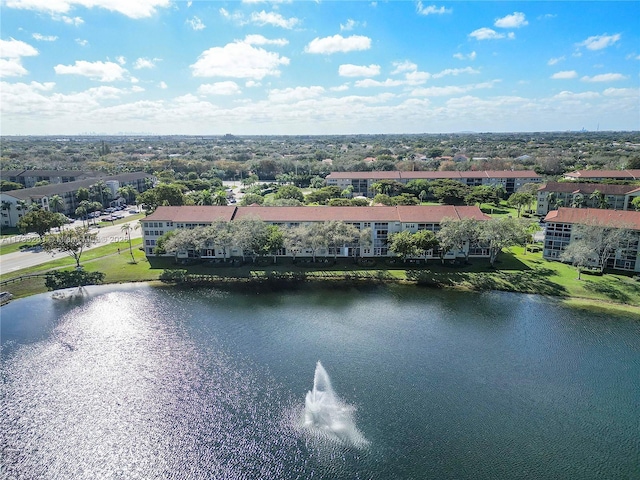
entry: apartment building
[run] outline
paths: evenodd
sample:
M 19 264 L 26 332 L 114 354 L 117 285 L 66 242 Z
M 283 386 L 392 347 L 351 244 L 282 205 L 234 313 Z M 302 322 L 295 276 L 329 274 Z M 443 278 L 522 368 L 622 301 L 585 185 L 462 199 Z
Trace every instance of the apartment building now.
M 147 255 L 153 255 L 158 239 L 168 231 L 180 229 L 191 229 L 210 225 L 217 221 L 233 222 L 248 217 L 259 218 L 265 222 L 285 228 L 316 222 L 339 221 L 351 224 L 360 230 L 370 229 L 371 235 L 370 241 L 365 244 L 345 244 L 336 250 L 322 249 L 315 254 L 319 255 L 335 255 L 339 257 L 383 257 L 391 255 L 388 249 L 387 240 L 390 234 L 406 230 L 413 232 L 421 230 L 439 231 L 441 221 L 446 218 L 456 219 L 471 218 L 483 221 L 491 219 L 476 206 L 386 206 L 364 207 L 334 207 L 322 206 L 300 207 L 272 207 L 250 206 L 246 207 L 226 206 L 182 206 L 178 207 L 162 206 L 142 221 L 144 249 Z M 212 245 L 200 252 L 178 252 L 177 258 L 196 256 L 205 259 L 225 258 L 242 254 L 235 249 L 228 250 Z M 469 252 L 469 257 L 488 258 L 488 250 L 479 246 L 467 245 L 464 250 Z M 305 249 L 295 255 L 308 257 L 313 254 L 312 249 Z M 455 258 L 465 252 L 447 252 L 445 258 Z M 292 256 L 292 252 L 280 251 L 279 256 Z

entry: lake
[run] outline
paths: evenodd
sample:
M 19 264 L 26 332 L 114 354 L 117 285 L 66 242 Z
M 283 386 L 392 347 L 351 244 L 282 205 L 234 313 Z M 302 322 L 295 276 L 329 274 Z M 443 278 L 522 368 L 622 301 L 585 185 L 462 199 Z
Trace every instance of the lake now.
M 502 293 L 465 293 L 401 286 L 361 288 L 302 288 L 291 291 L 231 292 L 216 290 L 184 290 L 138 284 L 89 287 L 80 295 L 74 289 L 55 299 L 50 293 L 15 301 L 1 308 L 3 406 L 0 416 L 2 474 L 9 478 L 85 479 L 493 479 L 640 479 L 640 321 L 567 309 L 544 297 Z

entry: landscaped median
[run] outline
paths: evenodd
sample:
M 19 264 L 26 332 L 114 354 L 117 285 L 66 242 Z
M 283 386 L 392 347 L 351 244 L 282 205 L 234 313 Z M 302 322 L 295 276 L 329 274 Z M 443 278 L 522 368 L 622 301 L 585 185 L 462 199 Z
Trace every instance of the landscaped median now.
M 382 259 L 367 267 L 354 264 L 352 260 L 325 263 L 314 266 L 309 264 L 297 265 L 288 260 L 278 259 L 278 263 L 254 264 L 250 260 L 242 266 L 197 264 L 188 266 L 176 265 L 172 258 L 158 257 L 147 258 L 139 248 L 141 240 L 136 240 L 133 245 L 134 263 L 130 255 L 128 243 L 122 242 L 90 250 L 82 258 L 83 268 L 89 272 L 104 272 L 104 283 L 117 283 L 160 280 L 164 272 L 166 281 L 182 283 L 193 286 L 231 287 L 261 284 L 275 287 L 288 285 L 293 286 L 301 282 L 348 282 L 354 284 L 399 283 L 440 288 L 452 288 L 479 291 L 497 290 L 557 297 L 571 306 L 640 316 L 640 283 L 631 276 L 615 273 L 600 275 L 583 274 L 581 280 L 577 280 L 577 272 L 573 267 L 557 262 L 543 260 L 540 253 L 530 253 L 517 246 L 501 254 L 495 269 L 490 268 L 487 260 L 473 260 L 471 264 L 454 266 L 436 261 L 417 267 L 411 263 L 406 269 L 401 262 L 390 265 Z M 46 291 L 42 277 L 2 286 L 17 298 Z M 11 273 L 12 277 L 64 268 L 73 269 L 73 258 L 57 260 L 21 271 Z M 180 271 L 174 279 L 167 271 Z M 5 281 L 10 275 L 3 275 L 0 280 Z

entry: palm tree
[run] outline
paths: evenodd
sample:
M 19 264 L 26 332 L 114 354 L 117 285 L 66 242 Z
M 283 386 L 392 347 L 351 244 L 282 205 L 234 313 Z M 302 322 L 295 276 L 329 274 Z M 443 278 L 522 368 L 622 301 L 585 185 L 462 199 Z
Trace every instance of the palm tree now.
M 213 205 L 214 203 L 214 198 L 210 191 L 206 189 L 201 192 L 201 194 L 197 201 L 197 205 Z M 226 194 L 225 197 L 226 199 Z
M 129 245 L 130 254 L 132 259 L 132 263 L 136 263 L 136 261 L 132 251 L 132 246 L 131 231 L 140 228 L 140 224 L 138 222 L 133 228 L 131 224 L 132 223 L 126 223 L 121 226 L 121 230 L 127 237 Z
M 119 188 L 118 187 L 117 193 L 126 200 L 128 204 L 130 204 L 133 198 L 135 201 L 135 197 L 138 192 L 137 191 L 132 185 L 126 185 Z
M 8 214 L 9 221 L 9 225 L 11 225 L 12 224 L 11 219 L 11 211 L 12 203 L 8 201 L 2 201 L 1 204 L 1 210 L 7 210 Z
M 574 195 L 572 203 L 572 207 L 575 208 L 582 208 L 585 204 L 585 199 L 583 194 L 579 193 L 578 193 Z
M 605 194 L 596 189 L 590 196 L 589 198 L 595 202 L 598 208 L 602 209 L 606 209 L 609 205 L 608 201 Z
M 221 190 L 217 192 L 216 193 L 213 198 L 213 205 L 221 206 L 225 206 L 229 203 L 227 203 L 227 198 L 225 190 Z
M 49 200 L 49 207 L 53 209 L 54 213 L 58 213 L 60 208 L 64 206 L 64 202 L 62 198 L 58 195 L 57 194 L 52 196 Z

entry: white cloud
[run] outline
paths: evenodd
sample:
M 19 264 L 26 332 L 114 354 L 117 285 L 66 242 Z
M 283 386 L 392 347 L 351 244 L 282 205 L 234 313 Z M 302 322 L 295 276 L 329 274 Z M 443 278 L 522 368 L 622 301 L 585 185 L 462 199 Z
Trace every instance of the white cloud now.
M 77 44 L 83 47 L 88 45 L 89 43 L 88 41 L 84 39 L 76 38 L 75 41 Z
M 446 69 L 438 73 L 431 75 L 435 78 L 441 78 L 445 76 L 456 76 L 462 74 L 476 74 L 480 73 L 480 71 L 471 67 L 465 67 L 467 68 L 450 69 Z
M 282 89 L 274 89 L 269 92 L 269 101 L 277 103 L 292 103 L 315 98 L 324 93 L 325 89 L 320 86 L 313 86 L 309 87 L 298 87 Z
M 340 52 L 345 52 L 367 50 L 371 47 L 371 39 L 365 36 L 355 35 L 347 37 L 346 38 L 338 34 L 333 36 L 321 38 L 317 37 L 308 44 L 305 48 L 305 52 L 317 54 L 330 54 Z
M 627 78 L 625 75 L 617 73 L 608 73 L 596 75 L 591 77 L 587 76 L 582 77 L 581 80 L 587 82 L 606 82 L 623 80 Z
M 195 16 L 193 18 L 189 19 L 186 20 L 187 25 L 189 25 L 194 31 L 198 31 L 202 30 L 206 28 L 206 26 L 199 17 Z
M 552 66 L 557 64 L 565 60 L 565 58 L 563 55 L 562 57 L 552 58 L 547 62 L 547 65 Z
M 368 77 L 375 76 L 380 74 L 380 66 L 378 65 L 372 64 L 368 66 L 364 66 L 349 64 L 344 64 L 339 66 L 338 72 L 340 76 L 347 77 Z
M 511 28 L 509 29 L 518 28 L 528 25 L 528 22 L 525 17 L 524 13 L 520 12 L 514 12 L 514 13 L 495 20 L 494 26 L 500 28 Z
M 457 53 L 453 55 L 453 59 L 454 58 L 461 60 L 465 60 L 466 59 L 471 60 L 475 60 L 477 55 L 475 51 L 470 52 L 472 53 L 467 54 Z
M 577 46 L 583 46 L 590 50 L 600 50 L 608 47 L 614 44 L 620 40 L 622 34 L 609 35 L 603 34 L 605 35 L 592 36 L 588 38 L 582 42 L 578 43 Z
M 157 59 L 138 58 L 134 64 L 133 67 L 135 69 L 151 69 L 156 67 L 155 62 L 159 60 Z
M 82 61 L 76 61 L 74 65 L 65 65 L 59 64 L 54 67 L 55 73 L 61 75 L 69 74 L 85 76 L 91 79 L 103 82 L 111 82 L 123 79 L 126 72 L 121 66 L 115 63 L 98 61 L 94 62 Z
M 411 93 L 412 96 L 431 97 L 450 96 L 463 94 L 473 90 L 491 88 L 499 81 L 495 80 L 495 81 L 481 83 L 468 85 L 456 86 L 434 87 L 425 87 L 414 89 Z
M 241 93 L 241 89 L 235 82 L 231 81 L 224 81 L 222 82 L 218 82 L 211 84 L 204 84 L 199 87 L 197 91 L 201 95 L 226 95 L 224 96 L 232 95 L 236 95 Z
M 46 36 L 38 33 L 33 33 L 32 36 L 35 40 L 42 41 L 52 42 L 57 40 L 58 38 L 57 36 L 51 35 Z
M 443 6 L 439 7 L 433 5 L 425 7 L 420 0 L 418 1 L 416 7 L 417 13 L 421 15 L 425 15 L 425 16 L 433 14 L 447 14 L 452 13 L 452 9 L 448 9 Z
M 259 87 L 262 85 L 261 82 L 258 82 L 253 80 L 249 80 L 245 82 L 245 87 L 250 88 L 254 88 Z
M 355 86 L 360 88 L 381 87 L 393 87 L 405 85 L 407 83 L 403 80 L 399 80 L 389 79 L 382 81 L 375 80 L 371 79 L 366 79 L 362 80 L 355 81 Z
M 336 92 L 340 92 L 345 91 L 349 89 L 349 85 L 348 84 L 344 84 L 342 85 L 341 85 L 333 87 L 330 88 L 330 91 Z
M 39 54 L 38 50 L 32 46 L 22 41 L 11 38 L 8 40 L 0 40 L 0 58 L 20 58 L 26 56 L 35 56 Z
M 586 92 L 575 93 L 570 91 L 563 91 L 552 97 L 552 99 L 565 101 L 570 100 L 568 101 L 581 100 L 589 100 L 594 99 L 599 97 L 600 95 L 599 93 L 590 91 Z
M 116 61 L 122 66 L 124 66 L 126 63 L 126 58 L 123 56 L 118 56 L 117 58 L 116 56 Z
M 212 77 L 216 76 L 238 78 L 249 78 L 260 80 L 267 76 L 280 76 L 279 66 L 289 64 L 289 59 L 276 53 L 264 50 L 243 42 L 228 43 L 223 47 L 213 47 L 203 52 L 195 63 L 190 66 L 193 76 L 200 77 Z
M 352 19 L 348 19 L 346 23 L 344 24 L 340 24 L 340 30 L 343 31 L 350 31 L 357 27 L 361 26 L 366 26 L 366 22 L 362 22 L 356 21 Z
M 553 79 L 572 79 L 577 77 L 578 73 L 577 72 L 573 70 L 568 70 L 570 71 L 560 71 L 553 74 L 550 78 Z
M 412 71 L 416 71 L 418 66 L 414 63 L 409 61 L 403 61 L 401 62 L 394 62 L 393 64 L 395 68 L 391 73 L 393 74 L 397 74 Z
M 28 72 L 22 64 L 22 57 L 32 56 L 36 56 L 40 53 L 34 47 L 22 41 L 11 38 L 10 40 L 0 40 L 0 78 L 13 77 L 26 75 Z
M 287 29 L 291 29 L 297 25 L 300 21 L 296 17 L 288 18 L 284 18 L 281 14 L 274 12 L 265 12 L 264 10 L 260 12 L 253 12 L 251 16 L 251 21 L 256 24 L 261 25 L 259 26 L 270 25 L 275 26 Z
M 61 21 L 67 24 L 77 26 L 83 25 L 84 21 L 82 18 L 78 17 L 73 17 L 56 15 L 52 15 L 52 19 L 57 21 Z
M 158 87 L 161 89 L 168 89 L 168 85 L 164 81 L 160 81 L 158 84 Z
M 485 27 L 476 30 L 470 33 L 469 36 L 474 38 L 477 40 L 483 40 L 500 39 L 507 38 L 511 39 L 516 38 L 512 31 L 505 35 L 506 34 L 499 33 L 492 29 Z
M 28 71 L 23 67 L 19 58 L 14 58 L 6 59 L 0 58 L 0 78 L 22 76 L 28 74 Z
M 88 8 L 92 8 L 97 7 L 120 13 L 134 19 L 146 18 L 155 14 L 158 8 L 165 8 L 170 6 L 170 0 L 138 0 L 134 1 L 120 0 L 5 0 L 5 7 L 12 8 L 39 11 L 51 14 L 65 14 L 69 12 L 77 6 Z
M 255 45 L 269 45 L 284 46 L 289 43 L 287 39 L 268 39 L 260 34 L 255 34 L 245 36 L 244 43 Z
M 608 88 L 603 91 L 603 95 L 611 97 L 635 98 L 639 95 L 637 89 L 631 88 Z
M 410 71 L 405 74 L 406 83 L 413 85 L 418 85 L 424 83 L 433 76 L 429 72 L 417 71 Z

